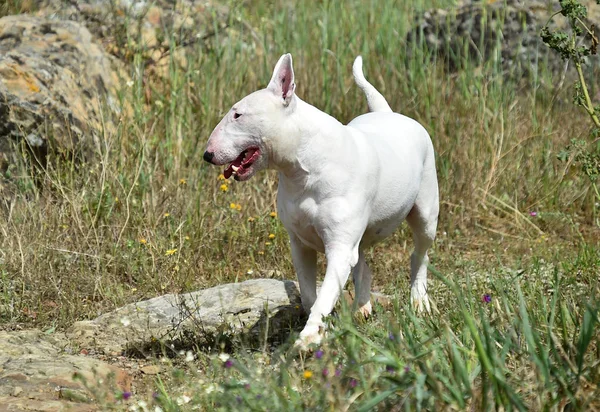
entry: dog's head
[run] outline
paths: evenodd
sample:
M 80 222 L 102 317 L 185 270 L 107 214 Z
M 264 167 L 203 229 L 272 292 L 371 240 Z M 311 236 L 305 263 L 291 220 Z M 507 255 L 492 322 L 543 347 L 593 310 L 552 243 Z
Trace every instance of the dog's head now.
M 295 104 L 294 97 L 295 85 L 291 54 L 285 54 L 279 59 L 267 88 L 255 92 L 247 96 L 233 106 L 212 132 L 203 159 L 215 165 L 228 165 L 224 172 L 224 176 L 228 178 L 233 175 L 236 180 L 242 181 L 247 180 L 260 170 L 266 168 L 269 164 L 269 151 L 272 145 L 272 140 L 278 137 L 285 117 Z

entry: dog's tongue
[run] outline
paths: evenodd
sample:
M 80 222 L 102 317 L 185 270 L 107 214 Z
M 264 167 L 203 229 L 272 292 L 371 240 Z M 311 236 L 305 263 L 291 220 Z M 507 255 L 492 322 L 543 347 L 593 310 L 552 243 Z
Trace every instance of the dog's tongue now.
M 244 151 L 226 168 L 223 174 L 225 178 L 225 179 L 229 179 L 233 173 L 233 166 L 237 167 L 241 167 L 241 165 L 245 155 L 245 151 Z

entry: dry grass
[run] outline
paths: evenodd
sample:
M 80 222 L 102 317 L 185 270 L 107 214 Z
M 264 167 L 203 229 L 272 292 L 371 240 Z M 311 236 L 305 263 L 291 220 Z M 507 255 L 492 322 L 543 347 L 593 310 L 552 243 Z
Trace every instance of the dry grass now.
M 267 275 L 294 279 L 286 233 L 274 213 L 277 176 L 266 171 L 244 184 L 219 180 L 219 170 L 202 162 L 201 155 L 212 128 L 234 102 L 267 83 L 273 65 L 283 51 L 293 52 L 299 96 L 345 122 L 366 110 L 366 103 L 351 79 L 351 64 L 356 54 L 364 55 L 366 74 L 395 109 L 420 121 L 430 131 L 436 150 L 442 205 L 438 235 L 432 255 L 432 265 L 464 289 L 478 278 L 472 299 L 489 290 L 491 279 L 524 279 L 514 275 L 525 272 L 532 282 L 523 299 L 543 319 L 534 290 L 544 288 L 548 281 L 536 275 L 546 266 L 560 268 L 569 287 L 561 299 L 576 301 L 575 318 L 582 317 L 585 293 L 598 292 L 598 214 L 587 180 L 555 157 L 571 139 L 588 133 L 587 116 L 569 103 L 569 90 L 554 90 L 549 75 L 541 72 L 536 80 L 510 81 L 496 66 L 469 67 L 455 75 L 445 74 L 439 64 L 418 56 L 409 61 L 405 55 L 404 34 L 417 10 L 452 2 L 418 0 L 407 2 L 307 2 L 294 8 L 286 2 L 247 2 L 244 7 L 232 5 L 232 19 L 238 17 L 246 23 L 188 54 L 186 67 L 170 60 L 167 76 L 146 82 L 136 76 L 132 87 L 123 86 L 120 98 L 129 106 L 114 130 L 105 130 L 100 149 L 87 164 L 74 164 L 62 157 L 50 157 L 47 170 L 35 172 L 27 159 L 8 170 L 19 191 L 0 213 L 0 327 L 11 328 L 20 325 L 64 328 L 76 320 L 92 317 L 123 304 L 169 292 L 180 292 Z M 405 228 L 369 252 L 377 288 L 406 297 L 411 233 Z M 465 320 L 457 317 L 455 295 L 437 279 L 431 292 L 446 325 L 464 325 Z M 538 376 L 531 373 L 530 362 L 517 359 L 514 369 L 508 361 L 512 384 L 522 379 L 533 385 Z M 517 302 L 504 306 L 488 322 L 500 331 L 509 329 Z M 369 337 L 388 319 L 362 330 Z M 462 355 L 477 363 L 473 347 Z M 532 392 L 537 402 L 544 391 Z M 406 322 L 425 323 L 406 316 Z M 572 324 L 563 330 L 576 333 Z

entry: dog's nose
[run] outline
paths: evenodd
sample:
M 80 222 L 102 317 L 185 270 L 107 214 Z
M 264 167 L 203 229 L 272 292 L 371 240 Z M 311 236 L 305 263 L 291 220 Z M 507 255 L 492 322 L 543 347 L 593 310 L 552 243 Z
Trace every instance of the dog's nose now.
M 214 152 L 205 151 L 204 156 L 203 154 L 203 159 L 208 162 L 211 163 L 214 156 Z

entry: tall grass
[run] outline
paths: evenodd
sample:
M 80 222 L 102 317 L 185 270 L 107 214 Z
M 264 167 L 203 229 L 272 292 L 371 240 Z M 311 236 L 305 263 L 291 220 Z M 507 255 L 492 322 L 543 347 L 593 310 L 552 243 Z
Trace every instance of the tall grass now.
M 535 81 L 511 82 L 493 62 L 480 69 L 466 59 L 460 72 L 449 76 L 426 49 L 407 58 L 404 37 L 417 12 L 432 6 L 448 6 L 450 1 L 420 1 L 407 2 L 270 2 L 230 3 L 229 31 L 219 31 L 205 44 L 199 44 L 184 53 L 176 51 L 145 72 L 142 55 L 135 56 L 129 69 L 133 82 L 121 89 L 122 115 L 114 127 L 106 127 L 95 157 L 83 165 L 72 164 L 61 157 L 50 157 L 48 168 L 36 176 L 25 160 L 7 171 L 20 188 L 0 223 L 0 268 L 4 281 L 0 315 L 5 321 L 63 325 L 130 301 L 166 292 L 188 290 L 276 271 L 276 276 L 293 278 L 285 231 L 274 217 L 276 177 L 272 172 L 262 173 L 246 185 L 219 181 L 219 170 L 200 161 L 207 137 L 222 115 L 241 97 L 265 85 L 280 53 L 293 52 L 299 96 L 345 122 L 366 110 L 365 99 L 353 84 L 350 65 L 357 54 L 365 56 L 367 77 L 382 91 L 394 109 L 419 120 L 430 132 L 436 148 L 442 204 L 438 243 L 433 255 L 442 269 L 455 262 L 455 252 L 469 248 L 467 253 L 498 254 L 497 243 L 515 252 L 497 259 L 506 264 L 531 254 L 530 247 L 576 241 L 594 227 L 595 209 L 586 182 L 570 175 L 570 170 L 554 158 L 567 140 L 587 131 L 580 121 L 582 115 L 567 104 L 552 105 L 549 75 L 538 73 Z M 406 268 L 410 234 L 404 229 L 373 251 L 377 285 L 388 288 Z
M 597 212 L 588 183 L 555 158 L 570 139 L 587 132 L 584 115 L 563 99 L 565 92 L 552 90 L 552 77 L 542 71 L 522 80 L 511 80 L 493 60 L 482 67 L 465 59 L 459 73 L 447 74 L 432 52 L 422 49 L 408 57 L 405 36 L 416 14 L 428 8 L 452 5 L 451 1 L 416 0 L 410 1 L 230 2 L 229 28 L 182 53 L 175 50 L 156 66 L 146 68 L 142 54 L 135 54 L 128 72 L 133 82 L 121 88 L 122 114 L 112 127 L 108 122 L 94 157 L 82 165 L 51 156 L 44 171 L 31 166 L 27 157 L 6 172 L 16 185 L 16 194 L 5 206 L 0 224 L 0 319 L 7 328 L 19 324 L 62 327 L 126 303 L 168 292 L 180 292 L 258 276 L 294 278 L 286 234 L 275 215 L 276 174 L 267 171 L 242 184 L 220 181 L 218 169 L 201 162 L 205 144 L 213 127 L 234 102 L 267 83 L 276 60 L 284 51 L 293 53 L 298 96 L 345 122 L 366 111 L 365 99 L 353 84 L 350 67 L 355 56 L 363 54 L 367 78 L 383 93 L 395 110 L 419 120 L 430 132 L 436 150 L 442 205 L 439 229 L 431 260 L 439 272 L 431 291 L 438 308 L 434 318 L 417 317 L 405 308 L 410 234 L 405 228 L 369 252 L 377 288 L 399 295 L 398 307 L 378 315 L 373 322 L 357 326 L 347 317 L 336 319 L 322 359 L 299 361 L 287 357 L 284 350 L 236 359 L 235 368 L 225 374 L 210 358 L 204 358 L 203 381 L 215 380 L 215 392 L 173 379 L 163 385 L 162 406 L 167 409 L 179 407 L 170 391 L 197 392 L 194 402 L 209 407 L 235 408 L 240 395 L 242 404 L 256 409 L 345 407 L 444 408 L 561 408 L 567 403 L 580 410 L 588 406 L 598 378 L 597 303 L 584 303 L 598 292 L 598 250 L 591 246 L 598 243 Z M 492 293 L 492 304 L 479 303 L 482 293 Z M 303 378 L 304 369 L 313 371 L 312 378 Z M 336 366 L 343 365 L 341 376 L 335 377 Z M 552 277 L 539 274 L 550 269 Z
M 430 7 L 451 6 L 452 1 L 416 0 L 410 1 L 230 2 L 229 28 L 182 53 L 176 49 L 158 64 L 147 68 L 135 37 L 124 38 L 135 53 L 128 69 L 132 82 L 122 82 L 120 119 L 105 129 L 94 157 L 82 164 L 51 155 L 46 170 L 37 169 L 26 155 L 6 172 L 16 192 L 0 213 L 0 319 L 4 328 L 19 325 L 60 328 L 126 303 L 168 292 L 180 292 L 259 276 L 294 278 L 286 234 L 275 215 L 276 174 L 267 171 L 242 184 L 220 180 L 218 169 L 201 162 L 206 141 L 213 127 L 234 102 L 267 83 L 276 60 L 284 51 L 293 53 L 298 96 L 345 122 L 366 111 L 366 101 L 351 80 L 351 64 L 356 55 L 363 54 L 367 78 L 384 94 L 394 109 L 418 120 L 430 131 L 436 150 L 442 205 L 438 235 L 432 255 L 435 276 L 430 285 L 435 306 L 433 317 L 418 317 L 406 305 L 410 234 L 405 228 L 367 253 L 375 274 L 375 287 L 398 296 L 394 308 L 379 308 L 373 320 L 357 324 L 343 307 L 333 322 L 320 359 L 292 357 L 286 345 L 267 352 L 237 345 L 230 369 L 212 354 L 199 354 L 196 361 L 165 375 L 154 386 L 155 400 L 165 411 L 194 406 L 209 409 L 295 410 L 300 409 L 478 409 L 593 410 L 598 407 L 598 275 L 599 267 L 597 206 L 591 200 L 589 184 L 555 157 L 570 139 L 587 132 L 584 115 L 564 100 L 565 92 L 553 89 L 550 74 L 541 70 L 522 80 L 511 80 L 494 60 L 481 66 L 465 58 L 458 73 L 449 74 L 431 51 L 419 48 L 409 56 L 405 36 L 416 14 Z M 485 294 L 492 296 L 490 304 L 480 301 Z M 144 397 L 140 392 L 129 404 Z

